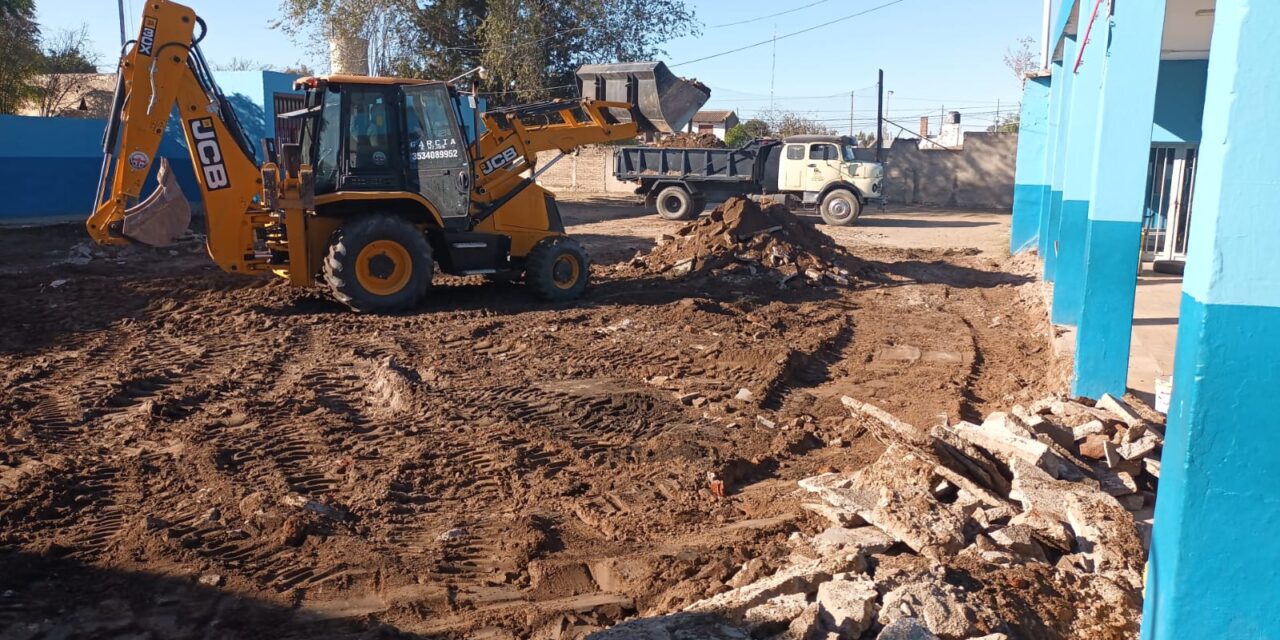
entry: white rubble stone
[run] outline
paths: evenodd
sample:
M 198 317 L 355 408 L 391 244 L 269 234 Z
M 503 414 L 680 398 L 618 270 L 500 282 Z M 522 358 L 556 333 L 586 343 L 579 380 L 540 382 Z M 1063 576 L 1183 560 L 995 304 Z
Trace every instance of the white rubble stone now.
M 953 432 L 977 446 L 1003 459 L 1018 458 L 1043 469 L 1055 477 L 1061 477 L 1068 463 L 1050 449 L 1048 445 L 1032 438 L 1023 437 L 1004 429 L 995 428 L 985 423 L 981 426 L 966 422 L 960 422 L 950 428 Z
M 810 594 L 816 592 L 818 585 L 831 579 L 834 574 L 846 572 L 866 572 L 865 559 L 861 553 L 852 552 L 801 562 L 784 568 L 771 576 L 694 603 L 686 607 L 685 611 L 693 613 L 718 613 L 735 622 L 741 620 L 746 611 L 777 596 L 801 593 Z
M 1133 427 L 1141 425 L 1144 421 L 1125 401 L 1116 398 L 1108 394 L 1104 394 L 1096 403 L 1096 407 L 1107 411 L 1113 414 L 1127 425 Z
M 875 622 L 877 610 L 876 600 L 878 596 L 875 581 L 864 576 L 840 576 L 844 579 L 834 579 L 819 586 L 816 601 L 819 606 L 818 620 L 826 630 L 839 633 L 841 637 L 857 638 Z
M 879 621 L 887 626 L 902 618 L 914 618 L 933 634 L 951 637 L 965 637 L 977 633 L 975 612 L 965 603 L 961 601 L 954 588 L 949 585 L 923 582 L 901 586 L 885 594 L 879 615 Z
M 895 542 L 892 538 L 877 528 L 871 526 L 852 528 L 833 526 L 814 536 L 811 543 L 815 551 L 823 555 L 828 555 L 844 551 L 858 551 L 868 556 L 884 552 Z
M 892 623 L 885 626 L 877 636 L 876 640 L 938 640 L 937 636 L 932 633 L 917 620 L 909 617 L 898 619 Z
M 761 604 L 747 610 L 743 615 L 743 623 L 748 631 L 753 631 L 758 628 L 771 626 L 776 628 L 788 626 L 790 622 L 800 616 L 809 605 L 807 595 L 803 593 L 795 593 L 786 595 L 775 596 Z
M 1072 428 L 1073 438 L 1076 441 L 1084 440 L 1087 436 L 1095 434 L 1102 434 L 1106 432 L 1106 425 L 1100 420 L 1095 419 L 1081 425 Z
M 799 505 L 804 509 L 825 517 L 832 525 L 843 527 L 855 527 L 862 526 L 866 524 L 865 520 L 853 512 L 840 510 L 833 507 L 825 503 L 816 503 L 806 502 Z

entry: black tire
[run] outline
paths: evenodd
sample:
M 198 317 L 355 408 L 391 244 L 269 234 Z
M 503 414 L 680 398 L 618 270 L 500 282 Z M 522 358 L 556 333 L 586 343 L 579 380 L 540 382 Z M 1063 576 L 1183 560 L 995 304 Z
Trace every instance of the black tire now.
M 685 189 L 679 186 L 668 186 L 658 193 L 655 201 L 658 214 L 663 218 L 669 220 L 686 220 L 696 216 L 693 196 Z
M 581 245 L 568 237 L 556 236 L 543 239 L 531 250 L 526 259 L 525 281 L 537 297 L 550 301 L 560 301 L 574 299 L 581 295 L 589 281 L 589 257 Z
M 395 215 L 374 214 L 348 220 L 334 233 L 323 266 L 323 276 L 335 298 L 356 312 L 389 313 L 410 309 L 420 304 L 430 288 L 434 265 L 432 250 L 423 233 L 407 219 Z
M 856 194 L 846 189 L 834 189 L 825 196 L 821 204 L 820 213 L 824 223 L 834 226 L 847 226 L 853 224 L 861 214 L 863 204 Z

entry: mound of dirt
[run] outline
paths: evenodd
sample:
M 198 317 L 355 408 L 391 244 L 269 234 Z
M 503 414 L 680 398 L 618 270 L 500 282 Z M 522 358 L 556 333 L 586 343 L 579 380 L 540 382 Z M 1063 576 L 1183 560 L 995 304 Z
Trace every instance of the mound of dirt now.
M 647 256 L 637 255 L 632 264 L 652 272 L 680 276 L 741 272 L 748 275 L 775 277 L 781 285 L 798 286 L 803 283 L 849 285 L 855 258 L 828 236 L 795 216 L 783 205 L 773 204 L 762 207 L 749 198 L 733 197 L 718 207 L 710 214 L 681 228 L 674 236 L 661 236 L 657 245 Z
M 714 134 L 708 133 L 691 133 L 687 132 L 670 135 L 656 142 L 653 146 L 668 148 L 711 148 L 718 149 L 727 148 L 726 144 Z

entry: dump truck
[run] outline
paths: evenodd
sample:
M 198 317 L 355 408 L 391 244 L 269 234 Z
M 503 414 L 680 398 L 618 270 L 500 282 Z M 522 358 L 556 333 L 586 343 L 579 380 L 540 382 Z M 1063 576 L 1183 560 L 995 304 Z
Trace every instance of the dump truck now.
M 139 36 L 125 46 L 103 146 L 104 158 L 95 209 L 86 223 L 90 237 L 100 244 L 168 244 L 187 232 L 192 211 L 165 160 L 159 160 L 157 190 L 141 199 L 171 113 L 178 113 L 205 210 L 208 254 L 226 272 L 282 276 L 293 286 L 327 288 L 334 298 L 357 312 L 395 312 L 415 307 L 427 297 L 436 268 L 447 274 L 521 278 L 539 298 L 569 300 L 584 291 L 589 277 L 588 256 L 580 244 L 566 235 L 554 196 L 534 182 L 555 160 L 533 167 L 539 151 L 559 150 L 556 160 L 580 146 L 629 139 L 649 127 L 661 130 L 682 128 L 710 94 L 703 87 L 673 77 L 660 62 L 586 68 L 579 82 L 603 94 L 627 96 L 627 101 L 600 100 L 593 97 L 526 104 L 485 111 L 468 128 L 459 105 L 464 99 L 476 106 L 475 81 L 468 96 L 454 82 L 341 75 L 302 77 L 294 87 L 304 92 L 304 108 L 284 116 L 301 130 L 299 141 L 280 144 L 261 164 L 234 111 L 218 86 L 200 48 L 208 27 L 189 7 L 167 0 L 145 2 Z
M 860 160 L 855 155 L 856 142 L 850 136 L 800 135 L 779 140 L 757 139 L 736 148 L 727 149 L 626 146 L 615 149 L 613 174 L 617 179 L 639 183 L 635 191 L 664 218 L 678 220 L 694 218 L 704 210 L 709 202 L 720 202 L 732 196 L 753 196 L 774 199 L 793 206 L 818 210 L 825 223 L 838 226 L 854 224 L 866 203 L 883 201 L 883 166 L 879 163 Z

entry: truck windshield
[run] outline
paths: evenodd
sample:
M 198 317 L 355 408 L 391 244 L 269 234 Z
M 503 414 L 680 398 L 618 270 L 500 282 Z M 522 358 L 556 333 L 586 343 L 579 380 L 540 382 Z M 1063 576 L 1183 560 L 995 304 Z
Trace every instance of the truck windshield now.
M 842 150 L 843 160 L 846 162 L 855 162 L 857 159 L 855 153 L 855 147 L 852 145 L 843 145 Z

